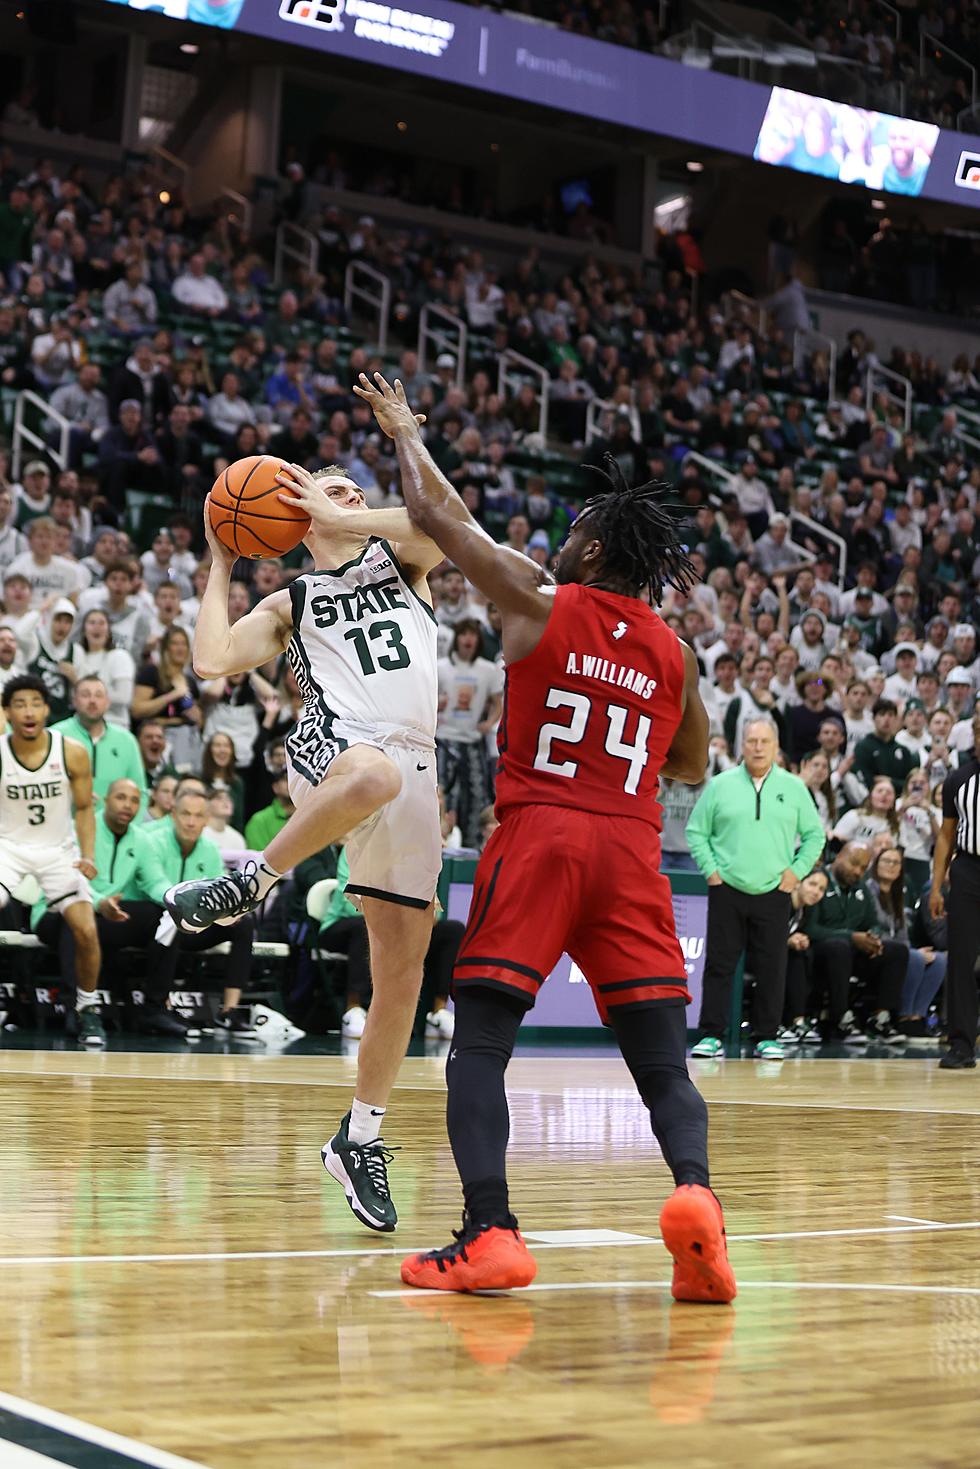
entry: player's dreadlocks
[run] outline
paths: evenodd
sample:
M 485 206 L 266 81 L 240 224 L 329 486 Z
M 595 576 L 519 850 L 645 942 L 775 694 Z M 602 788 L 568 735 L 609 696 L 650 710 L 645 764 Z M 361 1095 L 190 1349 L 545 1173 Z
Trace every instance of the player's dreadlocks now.
M 684 506 L 664 500 L 672 488 L 667 482 L 653 481 L 631 489 L 616 458 L 607 453 L 604 457 L 605 470 L 592 466 L 609 486 L 609 490 L 587 499 L 582 513 L 591 515 L 590 530 L 603 545 L 603 565 L 610 575 L 621 579 L 639 593 L 646 587 L 651 605 L 660 603 L 666 584 L 682 592 L 688 592 L 697 580 L 697 573 L 679 537 L 680 527 L 690 518 Z

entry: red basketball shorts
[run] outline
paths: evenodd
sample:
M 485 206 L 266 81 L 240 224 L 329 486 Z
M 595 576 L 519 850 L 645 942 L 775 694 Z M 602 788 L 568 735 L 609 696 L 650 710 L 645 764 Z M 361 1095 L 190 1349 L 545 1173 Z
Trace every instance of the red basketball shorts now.
M 454 991 L 471 984 L 502 990 L 522 999 L 528 1009 L 563 953 L 567 953 L 585 975 L 604 1023 L 612 1009 L 647 1007 L 668 1000 L 690 1002 L 683 956 L 676 936 L 669 881 L 660 873 L 660 836 L 649 823 L 634 818 L 581 812 L 559 806 L 535 805 L 510 808 L 487 845 L 478 866 L 468 922 L 454 970 Z

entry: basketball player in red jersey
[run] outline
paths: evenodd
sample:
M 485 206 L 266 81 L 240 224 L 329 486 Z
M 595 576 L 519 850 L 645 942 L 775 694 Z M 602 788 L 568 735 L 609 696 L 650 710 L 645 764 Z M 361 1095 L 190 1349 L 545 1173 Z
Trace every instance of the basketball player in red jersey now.
M 558 557 L 557 590 L 534 562 L 488 538 L 433 463 L 400 384 L 362 375 L 356 393 L 371 404 L 381 427 L 397 444 L 404 500 L 412 520 L 501 611 L 507 677 L 497 782 L 498 826 L 479 863 L 468 924 L 454 971 L 456 1029 L 447 1067 L 448 1131 L 465 1198 L 464 1224 L 453 1245 L 404 1260 L 401 1279 L 412 1286 L 452 1290 L 505 1289 L 529 1284 L 537 1270 L 510 1210 L 505 1167 L 509 1122 L 504 1077 L 522 1019 L 563 951 L 584 971 L 602 1019 L 613 1028 L 677 1187 L 660 1214 L 661 1235 L 674 1258 L 673 1295 L 682 1301 L 729 1302 L 737 1291 L 727 1256 L 722 1209 L 709 1187 L 706 1107 L 685 1066 L 687 974 L 675 931 L 669 883 L 660 871 L 658 775 L 698 784 L 707 764 L 708 719 L 699 695 L 697 660 L 652 609 L 668 583 L 685 590 L 694 576 L 678 537 L 678 512 L 662 503 L 662 486 L 629 488 L 611 457 L 606 492 L 586 502 Z

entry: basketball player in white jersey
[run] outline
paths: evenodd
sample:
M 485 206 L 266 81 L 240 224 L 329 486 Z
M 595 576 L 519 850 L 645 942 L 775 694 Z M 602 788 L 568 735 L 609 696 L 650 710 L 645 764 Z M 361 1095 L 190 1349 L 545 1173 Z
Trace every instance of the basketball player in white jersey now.
M 229 574 L 236 559 L 213 534 L 205 506 L 205 529 L 213 561 L 194 631 L 194 668 L 201 677 L 214 678 L 251 670 L 285 651 L 305 701 L 305 712 L 287 741 L 289 792 L 297 809 L 257 862 L 214 881 L 181 883 L 165 894 L 165 903 L 178 925 L 191 931 L 234 920 L 257 906 L 281 875 L 329 844 L 347 838 L 348 892 L 361 906 L 368 928 L 374 994 L 359 1049 L 356 1097 L 336 1136 L 321 1149 L 325 1168 L 342 1184 L 354 1214 L 372 1230 L 391 1231 L 398 1220 L 388 1187 L 381 1123 L 411 1032 L 432 925 L 432 904 L 442 863 L 434 742 L 437 698 L 436 625 L 425 577 L 443 554 L 411 526 L 406 510 L 367 510 L 362 493 L 342 468 L 332 465 L 313 474 L 295 465 L 280 477 L 312 517 L 305 543 L 317 569 L 268 597 L 232 625 L 228 617 Z M 346 513 L 330 517 L 328 530 L 316 519 L 327 499 Z
M 50 710 L 43 682 L 30 674 L 9 680 L 0 697 L 10 731 L 0 737 L 0 907 L 5 906 L 24 877 L 33 877 L 41 888 L 49 910 L 62 916 L 71 930 L 75 943 L 76 993 L 80 1042 L 94 1046 L 106 1043 L 97 987 L 101 959 L 93 906 L 87 880 L 98 875 L 94 862 L 95 828 L 91 767 L 88 754 L 81 744 L 45 727 Z

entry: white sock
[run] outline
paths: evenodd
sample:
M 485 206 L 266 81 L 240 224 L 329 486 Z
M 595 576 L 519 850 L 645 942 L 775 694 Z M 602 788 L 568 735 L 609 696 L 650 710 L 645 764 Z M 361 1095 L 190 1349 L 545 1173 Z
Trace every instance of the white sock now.
M 375 1141 L 379 1136 L 386 1109 L 375 1107 L 355 1099 L 352 1103 L 348 1131 L 349 1140 L 353 1143 L 363 1146 Z
M 256 867 L 256 876 L 258 884 L 258 897 L 260 901 L 264 899 L 277 882 L 281 880 L 282 874 L 277 872 L 268 865 L 264 860 L 260 860 Z
M 98 991 L 84 991 L 78 988 L 76 992 L 76 1010 L 79 1011 L 92 1005 L 102 1003 Z

